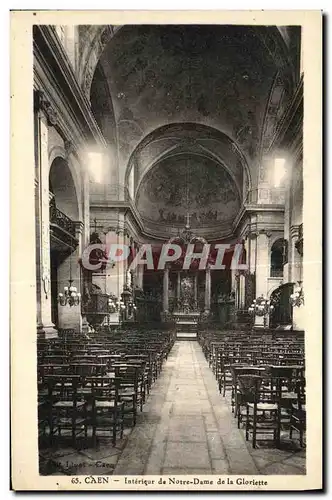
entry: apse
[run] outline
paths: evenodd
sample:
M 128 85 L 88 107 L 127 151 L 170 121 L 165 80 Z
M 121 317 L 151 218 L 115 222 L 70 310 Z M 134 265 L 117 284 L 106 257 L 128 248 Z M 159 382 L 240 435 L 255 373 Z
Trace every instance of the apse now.
M 227 169 L 211 159 L 198 155 L 187 155 L 183 154 L 164 159 L 148 171 L 141 182 L 136 197 L 136 206 L 143 220 L 147 224 L 151 223 L 161 225 L 170 232 L 172 228 L 182 228 L 189 223 L 191 228 L 199 232 L 200 228 L 206 228 L 221 227 L 225 230 L 230 230 L 233 222 L 240 209 L 241 203 L 241 197 L 236 184 Z

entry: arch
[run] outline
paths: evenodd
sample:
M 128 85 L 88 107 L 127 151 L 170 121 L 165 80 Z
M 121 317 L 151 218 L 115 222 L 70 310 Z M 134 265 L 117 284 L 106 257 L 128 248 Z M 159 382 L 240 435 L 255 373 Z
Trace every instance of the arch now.
M 159 127 L 146 135 L 139 143 L 131 154 L 128 161 L 125 174 L 125 180 L 124 184 L 128 187 L 128 181 L 130 173 L 135 164 L 135 160 L 139 153 L 146 147 L 153 142 L 171 138 L 179 141 L 179 145 L 173 145 L 164 151 L 156 158 L 151 162 L 149 169 L 145 170 L 143 176 L 156 164 L 156 160 L 160 161 L 168 153 L 179 148 L 186 152 L 194 154 L 193 147 L 199 145 L 201 152 L 201 156 L 204 149 L 205 154 L 215 161 L 217 160 L 230 174 L 234 179 L 234 176 L 219 154 L 211 150 L 206 146 L 201 144 L 199 140 L 210 139 L 225 145 L 231 150 L 234 157 L 234 161 L 240 164 L 246 174 L 249 189 L 251 189 L 252 182 L 249 166 L 245 157 L 238 145 L 226 134 L 212 127 L 206 125 L 190 122 L 176 122 Z M 242 196 L 243 186 L 241 186 L 241 200 Z M 137 191 L 137 185 L 134 190 Z
M 54 196 L 55 203 L 58 209 L 74 221 L 80 220 L 80 205 L 77 194 L 77 190 L 72 173 L 67 161 L 61 156 L 56 156 L 51 164 L 49 174 L 49 183 L 50 189 Z
M 50 149 L 48 157 L 49 157 L 49 179 L 53 162 L 58 159 L 62 159 L 63 163 L 70 172 L 72 180 L 74 184 L 75 192 L 75 197 L 77 201 L 78 211 L 77 220 L 83 221 L 83 205 L 81 185 L 81 176 L 74 161 L 70 158 L 68 158 L 68 155 L 64 148 L 58 145 L 55 145 Z
M 202 152 L 203 153 L 195 152 L 190 152 L 182 151 L 176 152 L 176 147 L 173 154 L 173 147 L 171 154 L 167 154 L 167 153 L 150 164 L 141 177 L 135 187 L 134 192 L 134 199 L 136 199 L 138 193 L 141 185 L 143 181 L 146 176 L 153 168 L 157 167 L 160 162 L 161 161 L 168 158 L 174 158 L 182 155 L 186 155 L 190 154 L 192 156 L 196 156 L 209 159 L 214 161 L 219 167 L 226 170 L 231 177 L 233 181 L 237 188 L 239 195 L 241 201 L 242 199 L 242 190 L 238 184 L 235 178 L 233 173 L 225 164 L 215 157 L 215 155 Z M 129 187 L 129 185 L 127 186 L 128 182 L 126 182 L 126 186 Z M 129 176 L 128 179 L 129 182 Z
M 80 54 L 78 73 L 80 82 L 87 97 L 89 98 L 91 84 L 96 67 L 107 45 L 122 29 L 129 25 L 120 25 L 116 26 L 108 25 L 91 26 L 83 25 L 80 28 L 79 42 Z M 284 30 L 276 26 L 252 26 L 251 28 L 256 34 L 267 50 L 270 54 L 278 68 L 289 73 L 289 76 L 293 85 L 295 80 L 295 69 L 291 63 L 290 56 L 290 52 Z
M 294 283 L 283 283 L 283 284 L 272 287 L 268 294 L 268 296 L 274 306 L 274 309 L 270 316 L 270 328 L 275 328 L 282 325 L 284 326 L 288 325 L 292 325 L 293 308 L 290 304 L 290 296 L 293 291 Z
M 283 277 L 283 269 L 285 261 L 285 238 L 279 238 L 275 240 L 271 247 L 270 254 L 270 277 Z
M 274 284 L 268 291 L 267 294 L 267 298 L 270 299 L 271 299 L 272 296 L 273 298 L 274 292 L 275 292 L 280 288 L 281 284 L 279 282 L 278 284 Z
M 99 60 L 96 66 L 90 88 L 89 99 L 90 97 L 91 110 L 97 123 L 105 138 L 110 144 L 115 144 L 117 139 L 117 126 L 115 118 L 113 102 L 111 95 L 110 89 L 101 64 Z

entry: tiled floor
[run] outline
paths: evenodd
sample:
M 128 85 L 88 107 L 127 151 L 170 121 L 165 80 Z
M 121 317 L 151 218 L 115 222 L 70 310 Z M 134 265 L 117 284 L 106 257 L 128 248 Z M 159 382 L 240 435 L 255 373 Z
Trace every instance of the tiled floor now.
M 113 474 L 117 475 L 168 474 L 305 474 L 305 451 L 298 448 L 295 442 L 283 438 L 283 449 L 273 449 L 267 442 L 261 443 L 254 451 L 250 442 L 246 443 L 243 431 L 238 429 L 228 401 L 219 394 L 215 378 L 206 361 L 197 341 L 177 341 L 172 350 L 142 412 L 138 417 L 137 426 L 114 449 L 108 441 L 101 441 L 98 449 L 85 449 L 78 452 L 72 449 L 61 449 L 55 454 L 50 451 L 45 450 L 43 458 L 48 473 L 59 474 Z

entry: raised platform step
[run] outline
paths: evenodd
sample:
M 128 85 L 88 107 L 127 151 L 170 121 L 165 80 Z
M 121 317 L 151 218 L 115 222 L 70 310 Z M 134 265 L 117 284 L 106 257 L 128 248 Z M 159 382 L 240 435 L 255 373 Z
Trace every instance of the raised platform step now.
M 178 332 L 185 332 L 196 333 L 198 327 L 196 323 L 177 323 L 175 327 Z
M 176 335 L 177 340 L 197 340 L 197 333 L 195 332 L 177 332 Z

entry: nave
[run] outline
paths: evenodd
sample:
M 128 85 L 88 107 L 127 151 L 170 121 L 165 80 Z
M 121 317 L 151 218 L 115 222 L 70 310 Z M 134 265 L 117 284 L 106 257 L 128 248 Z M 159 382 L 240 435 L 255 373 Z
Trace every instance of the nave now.
M 246 442 L 243 427 L 239 430 L 231 405 L 231 392 L 227 391 L 225 398 L 218 392 L 218 384 L 198 342 L 194 341 L 176 341 L 173 346 L 165 362 L 160 376 L 152 388 L 142 412 L 138 412 L 136 425 L 132 429 L 126 429 L 124 438 L 118 440 L 115 446 L 107 439 L 99 439 L 98 446 L 78 449 L 65 445 L 58 449 L 45 450 L 40 453 L 53 471 L 48 468 L 47 474 L 85 474 L 130 475 L 157 474 L 173 475 L 180 474 L 305 474 L 305 449 L 299 447 L 298 440 L 289 440 L 289 431 L 282 433 L 282 445 L 277 449 L 270 440 L 259 442 L 255 450 L 250 441 Z

